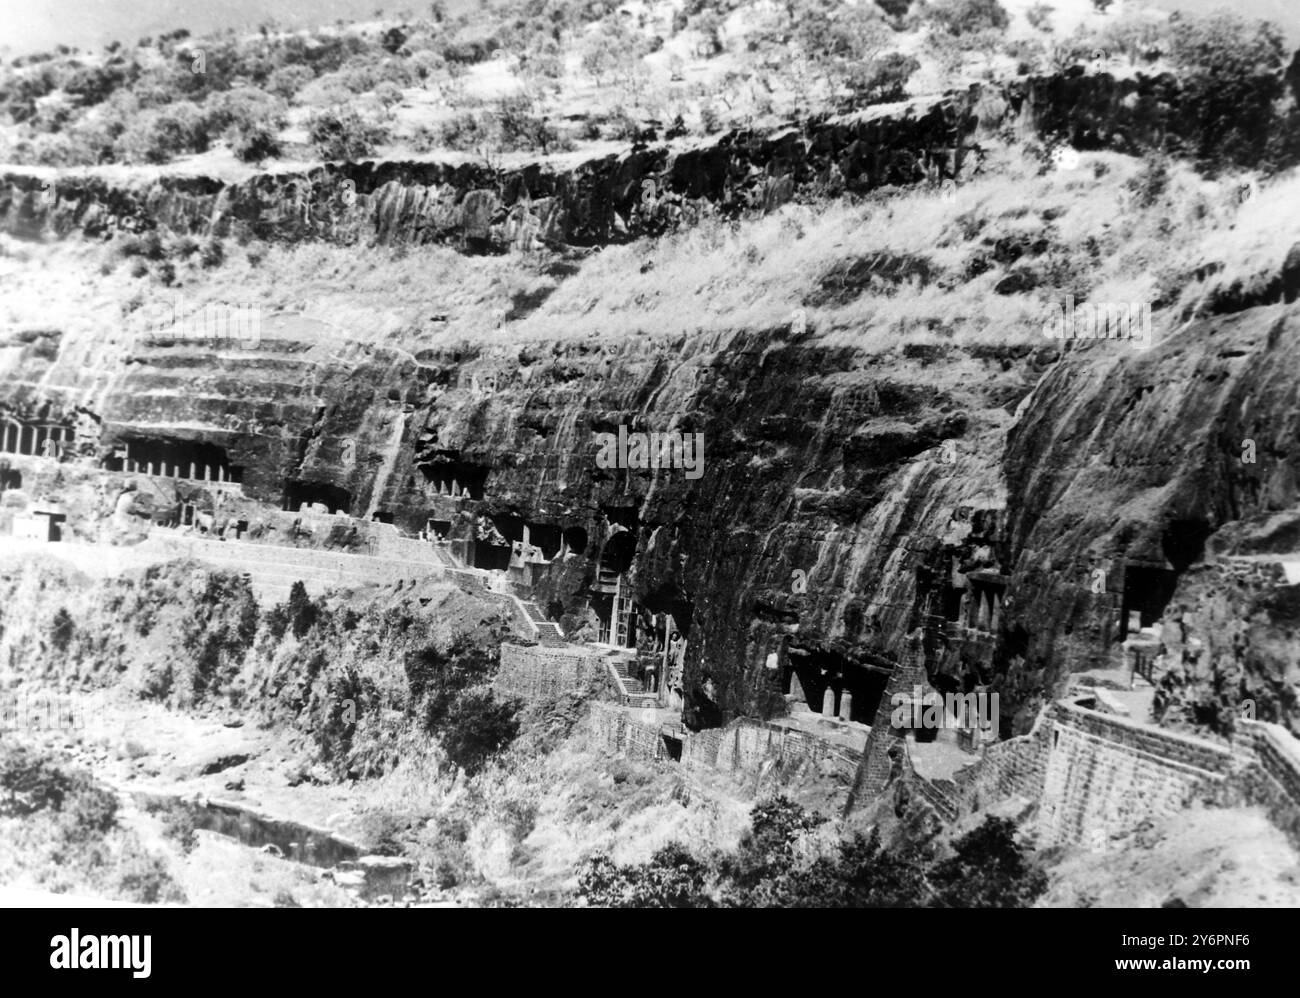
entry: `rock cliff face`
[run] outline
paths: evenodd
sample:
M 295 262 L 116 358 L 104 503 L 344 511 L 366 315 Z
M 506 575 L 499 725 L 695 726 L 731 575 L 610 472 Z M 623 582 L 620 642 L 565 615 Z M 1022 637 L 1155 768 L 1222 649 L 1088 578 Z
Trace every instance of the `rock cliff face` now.
M 258 351 L 216 350 L 123 338 L 88 368 L 60 329 L 11 337 L 0 403 L 29 424 L 91 412 L 100 432 L 84 452 L 106 460 L 124 442 L 140 460 L 208 460 L 236 470 L 247 496 L 275 505 L 318 502 L 413 533 L 434 525 L 466 559 L 488 565 L 527 528 L 548 561 L 530 570 L 536 600 L 576 624 L 603 576 L 626 575 L 640 613 L 672 612 L 688 639 L 682 690 L 690 726 L 782 712 L 787 689 L 819 705 L 827 688 L 853 697 L 853 716 L 869 721 L 888 674 L 919 645 L 935 685 L 992 685 L 1015 732 L 1072 670 L 1115 661 L 1130 612 L 1148 624 L 1181 594 L 1212 538 L 1228 554 L 1289 551 L 1297 472 L 1295 387 L 1297 311 L 1292 305 L 1262 304 L 1199 323 L 1145 354 L 1103 341 L 1061 349 L 1047 339 L 998 349 L 940 345 L 873 355 L 830 343 L 782 317 L 761 328 L 614 343 L 531 342 L 508 351 L 477 344 L 410 351 L 351 339 L 300 315 L 269 318 Z M 147 228 L 220 235 L 241 227 L 266 239 L 396 243 L 450 242 L 469 252 L 496 252 L 532 239 L 558 246 L 594 246 L 655 233 L 705 214 L 763 210 L 785 199 L 954 175 L 975 167 L 980 134 L 1018 118 L 1092 142 L 1140 149 L 1155 134 L 1180 128 L 1173 84 L 1076 77 L 942 100 L 923 112 L 822 122 L 774 136 L 732 135 L 707 150 L 647 150 L 557 173 L 535 168 L 503 175 L 431 164 L 348 164 L 312 172 L 310 197 L 294 201 L 291 176 L 261 176 L 239 186 L 176 178 L 129 190 L 98 180 L 60 179 L 53 205 L 41 204 L 36 179 L 9 176 L 0 196 L 0 225 L 23 237 Z M 627 431 L 703 434 L 705 474 L 600 467 L 596 434 Z M 1300 727 L 1291 681 L 1246 682 L 1262 717 Z M 1283 612 L 1246 673 L 1276 672 L 1291 642 Z M 1257 443 L 1257 463 L 1241 463 L 1245 438 Z
M 1148 624 L 1163 610 L 1198 604 L 1207 594 L 1203 574 L 1184 575 L 1207 556 L 1294 555 L 1293 523 L 1297 498 L 1296 391 L 1298 309 L 1276 304 L 1200 323 L 1146 353 L 1106 357 L 1104 341 L 1070 352 L 1036 387 L 1020 419 L 1008 434 L 1004 463 L 1008 484 L 1007 554 L 1014 565 L 1008 588 L 1035 596 L 1004 613 L 1004 624 L 1015 638 L 1000 651 L 1008 684 L 1054 688 L 1064 669 L 1103 664 L 1119 637 L 1116 623 L 1136 609 Z M 1269 703 L 1267 719 L 1296 724 L 1294 680 L 1278 682 L 1290 668 L 1277 661 L 1279 633 L 1253 648 L 1253 679 L 1228 695 Z M 1206 661 L 1224 654 L 1240 659 L 1247 653 L 1222 616 L 1189 613 L 1180 632 L 1163 635 L 1175 658 L 1193 637 L 1207 645 Z M 1287 618 L 1291 594 L 1284 589 L 1263 604 L 1281 606 L 1275 625 Z M 1263 625 L 1265 606 L 1241 611 L 1242 617 Z
M 1269 150 L 1282 165 L 1300 155 L 1292 139 L 1266 150 L 1270 121 L 1253 122 L 1261 147 L 1242 148 L 1234 136 L 1211 132 L 1173 75 L 1116 79 L 1108 74 L 1086 75 L 1078 68 L 1059 76 L 1036 78 L 837 117 L 814 119 L 769 132 L 731 131 L 714 143 L 686 149 L 638 146 L 628 155 L 609 155 L 563 171 L 535 165 L 505 171 L 482 164 L 370 162 L 329 164 L 303 174 L 270 172 L 233 185 L 206 177 L 172 177 L 126 186 L 93 176 L 62 176 L 47 188 L 47 178 L 13 173 L 0 176 L 0 230 L 26 238 L 109 235 L 118 231 L 159 230 L 218 236 L 243 233 L 271 241 L 401 244 L 448 243 L 477 254 L 538 245 L 592 247 L 658 234 L 714 213 L 727 217 L 771 208 L 785 201 L 865 192 L 887 185 L 961 179 L 980 169 L 981 138 L 1012 122 L 1084 149 L 1110 148 L 1134 154 L 1155 147 L 1195 156 L 1223 152 L 1229 161 L 1253 162 Z M 1282 84 L 1269 76 L 1242 91 L 1259 93 L 1263 108 L 1282 93 Z

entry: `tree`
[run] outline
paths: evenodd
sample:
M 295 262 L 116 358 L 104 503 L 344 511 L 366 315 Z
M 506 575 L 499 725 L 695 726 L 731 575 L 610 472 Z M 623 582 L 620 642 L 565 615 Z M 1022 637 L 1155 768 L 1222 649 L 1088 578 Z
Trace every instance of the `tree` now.
M 1047 888 L 1047 875 L 1028 861 L 1016 839 L 1014 823 L 1006 819 L 991 817 L 955 844 L 956 855 L 938 864 L 930 873 L 928 878 L 935 891 L 935 906 L 972 908 L 1027 907 Z
M 1286 63 L 1286 48 L 1278 27 L 1262 20 L 1252 25 L 1233 13 L 1222 12 L 1200 17 L 1182 17 L 1174 24 L 1171 40 L 1171 59 L 1182 72 L 1183 111 L 1190 120 L 1194 120 L 1199 134 L 1198 156 L 1209 165 L 1254 166 L 1263 157 L 1274 120 L 1274 103 L 1284 92 L 1282 73 Z
M 1026 10 L 1026 18 L 1031 27 L 1045 33 L 1051 32 L 1052 28 L 1050 21 L 1050 16 L 1056 9 L 1040 0 Z
M 913 57 L 897 52 L 891 52 L 869 64 L 858 73 L 849 75 L 848 85 L 858 99 L 867 104 L 883 103 L 901 100 L 906 96 L 906 83 L 920 67 L 920 63 Z
M 449 760 L 471 776 L 479 772 L 491 758 L 511 743 L 517 735 L 520 727 L 518 718 L 519 702 L 514 700 L 497 702 L 490 690 L 482 692 L 467 692 L 459 696 L 439 731 L 439 741 Z
M 934 27 L 951 35 L 959 36 L 987 30 L 1004 31 L 1009 23 L 1009 15 L 997 0 L 941 0 L 930 8 L 929 19 Z
M 354 160 L 373 155 L 377 146 L 388 139 L 387 128 L 363 114 L 353 105 L 343 105 L 313 113 L 308 122 L 308 135 L 313 146 L 322 158 L 334 160 Z
M 672 843 L 657 851 L 647 863 L 629 867 L 618 867 L 607 855 L 591 858 L 579 873 L 577 893 L 591 907 L 624 908 L 667 908 L 712 907 L 712 902 L 705 892 L 708 868 L 680 844 Z
M 319 613 L 318 609 L 311 601 L 307 593 L 303 582 L 299 580 L 292 583 L 287 606 L 287 617 L 294 636 L 301 639 L 315 623 Z
M 55 613 L 51 625 L 51 643 L 55 650 L 61 653 L 67 650 L 75 631 L 75 624 L 67 608 L 61 607 Z

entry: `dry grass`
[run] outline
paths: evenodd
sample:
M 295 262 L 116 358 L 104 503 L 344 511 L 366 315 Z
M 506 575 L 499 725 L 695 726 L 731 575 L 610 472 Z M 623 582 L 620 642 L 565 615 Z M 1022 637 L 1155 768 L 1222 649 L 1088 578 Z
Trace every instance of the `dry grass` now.
M 1263 185 L 1255 199 L 1241 205 L 1235 195 L 1242 177 L 1210 182 L 1175 164 L 1166 193 L 1144 208 L 1128 186 L 1143 164 L 1117 153 L 1086 154 L 1077 170 L 1039 173 L 1035 162 L 1013 147 L 995 152 L 983 175 L 957 189 L 953 203 L 933 190 L 917 189 L 816 205 L 787 205 L 769 215 L 730 225 L 713 218 L 676 234 L 606 248 L 570 262 L 577 270 L 565 278 L 547 274 L 557 259 L 549 254 L 468 257 L 447 246 L 356 249 L 325 244 L 227 246 L 227 262 L 215 271 L 179 266 L 180 288 L 166 288 L 150 277 L 130 277 L 130 265 L 103 248 L 74 241 L 45 245 L 7 243 L 0 270 L 6 290 L 0 320 L 8 328 L 58 328 L 65 336 L 54 380 L 82 378 L 85 366 L 108 369 L 143 329 L 141 305 L 183 294 L 187 305 L 234 301 L 260 304 L 266 314 L 295 310 L 333 326 L 331 337 L 412 352 L 464 343 L 511 352 L 529 342 L 709 339 L 732 332 L 785 326 L 802 307 L 810 330 L 827 344 L 853 346 L 867 355 L 887 353 L 906 343 L 1005 344 L 1040 342 L 1044 308 L 1061 290 L 1046 284 L 1025 294 L 1001 295 L 992 291 L 1006 265 L 968 278 L 965 267 L 999 239 L 1047 239 L 1059 276 L 1088 291 L 1093 301 L 1144 301 L 1174 289 L 1173 304 L 1155 313 L 1156 339 L 1171 335 L 1181 315 L 1218 288 L 1276 271 L 1297 234 L 1293 223 L 1300 182 L 1293 173 Z M 856 298 L 815 306 L 807 303 L 825 279 L 859 260 L 913 257 L 928 261 L 933 280 L 869 289 Z M 513 321 L 502 320 L 526 296 L 542 303 Z M 1193 271 L 1211 262 L 1223 267 L 1196 280 Z

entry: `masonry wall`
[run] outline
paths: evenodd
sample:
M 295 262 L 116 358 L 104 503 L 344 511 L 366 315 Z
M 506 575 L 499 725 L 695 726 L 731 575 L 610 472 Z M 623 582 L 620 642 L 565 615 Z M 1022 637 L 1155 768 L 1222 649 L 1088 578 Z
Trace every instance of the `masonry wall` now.
M 742 720 L 722 728 L 695 732 L 675 727 L 669 734 L 682 742 L 681 766 L 690 769 L 711 769 L 757 785 L 761 780 L 770 779 L 779 785 L 799 779 L 811 778 L 834 779 L 846 787 L 852 783 L 862 755 L 804 732 L 750 720 Z M 593 712 L 596 740 L 610 751 L 645 761 L 666 760 L 667 753 L 660 724 L 641 722 L 639 712 L 623 709 L 614 704 L 594 703 Z
M 494 689 L 501 693 L 533 701 L 553 699 L 567 693 L 588 690 L 600 682 L 605 668 L 594 654 L 577 648 L 501 644 L 500 666 L 493 682 Z
M 1016 795 L 1039 802 L 1037 834 L 1040 845 L 1083 845 L 1096 848 L 1114 836 L 1126 835 L 1146 820 L 1172 816 L 1196 801 L 1260 806 L 1300 849 L 1300 747 L 1284 728 L 1260 722 L 1241 722 L 1241 732 L 1231 746 L 1105 714 L 1067 700 L 1046 707 L 1029 734 L 987 747 L 979 762 L 957 773 L 953 782 L 917 780 L 921 795 L 947 818 L 955 798 L 957 815 L 969 814 Z
M 1052 711 L 1041 711 L 1030 733 L 987 745 L 979 762 L 955 774 L 954 781 L 960 809 L 967 813 L 980 809 L 992 803 L 1014 797 L 1038 800 L 1042 796 L 1052 744 Z
M 1112 837 L 1132 831 L 1143 822 L 1173 816 L 1198 800 L 1215 801 L 1231 763 L 1231 753 L 1225 750 L 1210 760 L 1215 768 L 1200 768 L 1179 760 L 1188 756 L 1202 758 L 1204 747 L 1165 740 L 1148 741 L 1146 734 L 1115 727 L 1104 728 L 1095 734 L 1070 720 L 1053 720 L 1051 747 L 1038 817 L 1039 845 L 1085 845 L 1102 849 Z
M 1274 724 L 1246 721 L 1241 723 L 1244 737 L 1237 743 L 1254 763 L 1243 770 L 1241 792 L 1246 803 L 1262 806 L 1273 823 L 1284 832 L 1296 847 L 1300 849 L 1300 747 L 1286 729 Z

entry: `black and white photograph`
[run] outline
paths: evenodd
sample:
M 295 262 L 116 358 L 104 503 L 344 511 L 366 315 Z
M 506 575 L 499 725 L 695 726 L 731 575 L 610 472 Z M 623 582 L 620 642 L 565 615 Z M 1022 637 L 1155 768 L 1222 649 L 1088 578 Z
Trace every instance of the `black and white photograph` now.
M 104 934 L 115 916 L 161 926 L 175 909 L 768 908 L 1124 910 L 1032 919 L 1127 926 L 1085 944 L 1098 972 L 1156 983 L 1181 970 L 1232 986 L 1267 954 L 1221 910 L 1300 908 L 1300 4 L 1284 0 L 329 0 L 0 0 L 0 908 L 64 910 L 23 959 L 38 967 L 149 977 L 163 937 Z M 923 914 L 908 931 L 953 933 L 975 919 Z M 215 915 L 223 933 L 262 936 L 246 915 Z M 339 927 L 410 917 L 346 914 Z M 1212 923 L 1174 909 L 1219 909 Z

